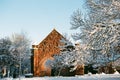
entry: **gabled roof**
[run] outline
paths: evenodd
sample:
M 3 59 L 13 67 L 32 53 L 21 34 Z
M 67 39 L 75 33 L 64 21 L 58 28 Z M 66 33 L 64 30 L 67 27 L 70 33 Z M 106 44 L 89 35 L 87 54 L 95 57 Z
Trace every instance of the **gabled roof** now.
M 49 55 L 58 54 L 60 51 L 60 47 L 59 46 L 63 44 L 59 41 L 63 38 L 65 38 L 55 29 L 53 29 L 44 40 L 37 45 L 34 45 L 33 48 L 37 47 L 35 48 L 39 49 L 39 54 L 44 55 Z
M 47 36 L 43 41 L 38 44 L 39 45 L 47 40 L 52 36 L 54 40 L 55 35 L 56 36 L 58 37 L 65 38 L 55 29 L 53 29 Z

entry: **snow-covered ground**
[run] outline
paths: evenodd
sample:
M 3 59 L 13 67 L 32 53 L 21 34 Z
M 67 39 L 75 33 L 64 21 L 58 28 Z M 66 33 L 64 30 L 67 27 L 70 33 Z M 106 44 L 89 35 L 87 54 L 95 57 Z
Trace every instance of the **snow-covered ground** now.
M 27 78 L 21 77 L 21 80 L 120 80 L 120 74 L 100 74 L 92 75 L 90 74 L 88 75 L 89 74 L 82 76 L 68 77 L 59 77 L 61 76 L 57 77 L 39 77 Z M 12 78 L 5 78 L 0 80 L 19 80 L 19 78 L 14 79 Z

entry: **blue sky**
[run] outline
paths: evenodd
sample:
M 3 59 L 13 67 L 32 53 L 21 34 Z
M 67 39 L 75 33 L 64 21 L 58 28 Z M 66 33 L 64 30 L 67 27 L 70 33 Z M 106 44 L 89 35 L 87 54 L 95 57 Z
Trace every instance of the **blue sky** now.
M 0 0 L 0 38 L 7 36 L 9 36 L 13 34 L 14 33 L 20 33 L 22 31 L 27 32 L 27 34 L 31 40 L 32 42 L 32 44 L 34 44 L 38 43 L 44 39 L 54 28 L 61 33 L 67 33 L 69 34 L 73 32 L 70 29 L 70 16 L 72 15 L 73 11 L 77 10 L 78 8 L 81 9 L 82 9 L 83 3 L 84 0 Z

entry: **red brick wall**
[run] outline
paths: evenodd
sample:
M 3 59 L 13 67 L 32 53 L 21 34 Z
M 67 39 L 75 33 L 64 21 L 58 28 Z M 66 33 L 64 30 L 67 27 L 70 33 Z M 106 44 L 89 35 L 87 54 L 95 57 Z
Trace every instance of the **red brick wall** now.
M 59 50 L 59 45 L 61 45 L 60 40 L 64 37 L 54 29 L 40 44 L 36 45 L 34 45 L 32 46 L 33 50 L 33 70 L 34 76 L 50 76 L 51 74 L 51 69 L 50 68 L 46 68 L 44 64 L 47 59 L 51 59 L 52 55 L 57 54 L 59 53 L 60 49 Z

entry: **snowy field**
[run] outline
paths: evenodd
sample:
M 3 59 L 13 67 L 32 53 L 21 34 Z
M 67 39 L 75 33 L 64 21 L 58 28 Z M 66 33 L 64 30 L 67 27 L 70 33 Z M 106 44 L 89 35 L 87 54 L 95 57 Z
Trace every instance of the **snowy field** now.
M 94 75 L 86 75 L 82 76 L 68 77 L 39 77 L 27 78 L 21 77 L 21 80 L 120 80 L 120 74 L 98 74 Z M 0 80 L 19 80 L 19 78 L 14 79 L 12 78 L 5 78 Z

